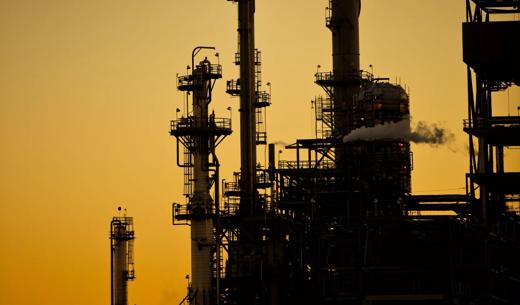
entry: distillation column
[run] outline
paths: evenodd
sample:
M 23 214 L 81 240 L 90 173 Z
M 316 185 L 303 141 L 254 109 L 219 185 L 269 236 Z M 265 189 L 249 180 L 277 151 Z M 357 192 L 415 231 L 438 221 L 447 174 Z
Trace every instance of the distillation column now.
M 238 0 L 239 31 L 240 61 L 240 135 L 241 159 L 241 179 L 240 188 L 242 192 L 240 206 L 240 214 L 246 216 L 255 214 L 255 202 L 256 190 L 255 186 L 256 174 L 256 122 L 254 102 L 255 102 L 255 74 L 254 53 L 255 49 L 254 38 L 254 24 L 255 0 Z
M 341 138 L 353 129 L 353 115 L 352 110 L 354 97 L 359 90 L 360 78 L 359 49 L 359 17 L 361 5 L 360 0 L 330 0 L 331 17 L 328 25 L 332 32 L 333 73 L 334 79 L 333 97 L 335 108 L 334 122 L 335 126 L 334 135 Z M 340 144 L 336 149 L 336 160 L 338 167 L 343 167 L 345 160 L 343 149 Z
M 212 285 L 212 255 L 215 244 L 212 233 L 213 226 L 212 219 L 210 218 L 213 201 L 210 194 L 210 180 L 208 168 L 210 151 L 209 146 L 209 134 L 203 134 L 194 137 L 193 158 L 193 173 L 194 187 L 193 196 L 191 202 L 192 213 L 194 216 L 191 222 L 191 244 L 192 276 L 192 286 L 194 297 L 191 304 L 200 305 L 209 303 Z M 208 60 L 203 60 L 193 72 L 193 76 L 198 87 L 193 93 L 193 110 L 194 128 L 204 130 L 209 124 L 208 106 L 210 101 L 211 79 L 207 77 L 208 73 L 212 67 Z
M 114 217 L 110 226 L 111 252 L 111 305 L 128 305 L 128 281 L 135 279 L 133 259 L 133 244 L 134 238 L 133 221 L 133 217 Z
M 181 221 L 181 224 L 190 224 L 191 234 L 191 286 L 187 298 L 191 305 L 205 305 L 214 304 L 215 297 L 219 290 L 220 263 L 217 242 L 214 237 L 213 230 L 218 232 L 218 228 L 214 227 L 213 218 L 218 214 L 219 190 L 218 186 L 219 164 L 215 151 L 217 146 L 225 136 L 231 134 L 231 120 L 224 118 L 215 118 L 214 113 L 209 114 L 208 107 L 212 100 L 212 90 L 216 80 L 222 78 L 221 64 L 213 64 L 206 58 L 193 68 L 192 74 L 178 77 L 178 90 L 191 92 L 192 98 L 191 108 L 187 104 L 186 115 L 171 122 L 170 134 L 177 138 L 177 148 L 181 142 L 185 149 L 185 157 L 184 164 L 180 163 L 179 157 L 180 153 L 177 149 L 177 162 L 178 166 L 185 168 L 185 191 L 188 201 L 186 205 L 174 204 L 174 220 Z M 215 50 L 215 47 L 195 47 L 192 53 L 192 67 L 196 55 L 203 49 Z M 209 194 L 213 185 L 215 185 L 215 199 Z

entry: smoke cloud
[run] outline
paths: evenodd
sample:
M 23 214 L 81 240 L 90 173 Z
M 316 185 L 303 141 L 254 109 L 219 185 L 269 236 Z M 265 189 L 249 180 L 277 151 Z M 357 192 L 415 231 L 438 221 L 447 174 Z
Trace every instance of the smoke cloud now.
M 289 144 L 283 141 L 275 141 L 271 143 L 279 146 L 284 146 L 284 147 L 289 145 Z
M 426 143 L 434 146 L 452 143 L 454 139 L 454 134 L 447 129 L 435 123 L 430 124 L 420 120 L 412 130 L 411 126 L 410 118 L 397 122 L 393 122 L 372 127 L 362 127 L 354 130 L 342 138 L 344 143 L 359 140 L 365 140 L 367 141 L 385 139 L 402 139 L 416 143 Z

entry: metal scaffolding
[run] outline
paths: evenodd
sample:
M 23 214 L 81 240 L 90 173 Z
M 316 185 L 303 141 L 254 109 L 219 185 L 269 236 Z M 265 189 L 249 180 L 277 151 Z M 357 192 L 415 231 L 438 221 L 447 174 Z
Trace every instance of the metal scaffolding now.
M 394 137 L 371 139 L 345 140 L 345 136 L 357 129 L 392 123 L 406 123 L 409 129 L 410 99 L 404 87 L 359 69 L 359 29 L 360 0 L 329 0 L 325 24 L 332 33 L 332 72 L 316 72 L 314 82 L 326 92 L 312 101 L 316 118 L 314 138 L 297 140 L 284 148 L 295 151 L 295 160 L 280 160 L 273 143 L 268 145 L 268 160 L 265 166 L 257 163 L 257 147 L 268 144 L 265 110 L 271 103 L 271 92 L 263 91 L 261 77 L 261 54 L 254 46 L 255 0 L 231 0 L 238 5 L 239 41 L 234 63 L 240 66 L 240 78 L 226 82 L 226 93 L 240 97 L 240 145 L 241 167 L 229 181 L 225 180 L 220 184 L 215 147 L 231 130 L 230 120 L 207 117 L 207 109 L 198 109 L 200 101 L 211 100 L 212 81 L 221 77 L 220 67 L 203 60 L 194 70 L 193 74 L 179 77 L 178 89 L 193 92 L 193 114 L 172 122 L 171 132 L 185 148 L 183 163 L 178 159 L 178 165 L 185 168 L 185 191 L 188 205 L 174 204 L 174 221 L 190 223 L 192 232 L 192 282 L 187 300 L 193 304 L 260 305 L 305 304 L 338 305 L 391 305 L 396 304 L 437 305 L 460 304 L 467 305 L 520 304 L 520 263 L 520 217 L 514 209 L 520 198 L 520 175 L 504 168 L 504 147 L 520 145 L 518 117 L 493 117 L 491 93 L 520 83 L 518 45 L 519 22 L 491 22 L 492 14 L 519 13 L 519 1 L 467 0 L 467 21 L 463 26 L 464 61 L 468 64 L 468 117 L 463 127 L 469 136 L 470 152 L 466 194 L 413 195 L 411 189 L 412 153 L 408 139 Z M 209 189 L 215 186 L 215 201 L 210 198 Z M 220 185 L 223 199 L 220 204 Z

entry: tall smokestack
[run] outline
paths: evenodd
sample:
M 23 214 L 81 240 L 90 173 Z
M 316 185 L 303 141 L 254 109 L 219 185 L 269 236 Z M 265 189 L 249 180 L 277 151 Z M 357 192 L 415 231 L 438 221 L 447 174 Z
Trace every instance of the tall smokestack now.
M 255 196 L 256 191 L 255 187 L 256 171 L 256 121 L 254 104 L 255 100 L 255 78 L 254 53 L 255 49 L 254 38 L 254 24 L 255 0 L 238 0 L 239 33 L 240 59 L 240 136 L 241 158 L 241 173 L 240 188 L 241 192 L 240 213 L 245 216 L 254 214 Z
M 361 5 L 360 0 L 330 0 L 330 18 L 327 23 L 332 33 L 333 68 L 334 86 L 333 98 L 335 107 L 334 125 L 334 134 L 337 136 L 348 134 L 353 128 L 353 115 L 352 111 L 354 98 L 359 89 L 360 78 L 359 49 L 359 17 Z M 342 167 L 345 159 L 341 143 L 336 149 L 336 159 L 337 165 Z

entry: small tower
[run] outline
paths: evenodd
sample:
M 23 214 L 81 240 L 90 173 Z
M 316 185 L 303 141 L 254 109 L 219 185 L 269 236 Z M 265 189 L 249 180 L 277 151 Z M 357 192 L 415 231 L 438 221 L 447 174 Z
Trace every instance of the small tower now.
M 134 232 L 133 225 L 133 217 L 126 217 L 126 209 L 123 216 L 118 216 L 113 218 L 110 224 L 110 232 L 111 276 L 111 305 L 128 305 L 128 280 L 135 280 L 133 253 Z M 122 207 L 117 207 L 120 212 Z

